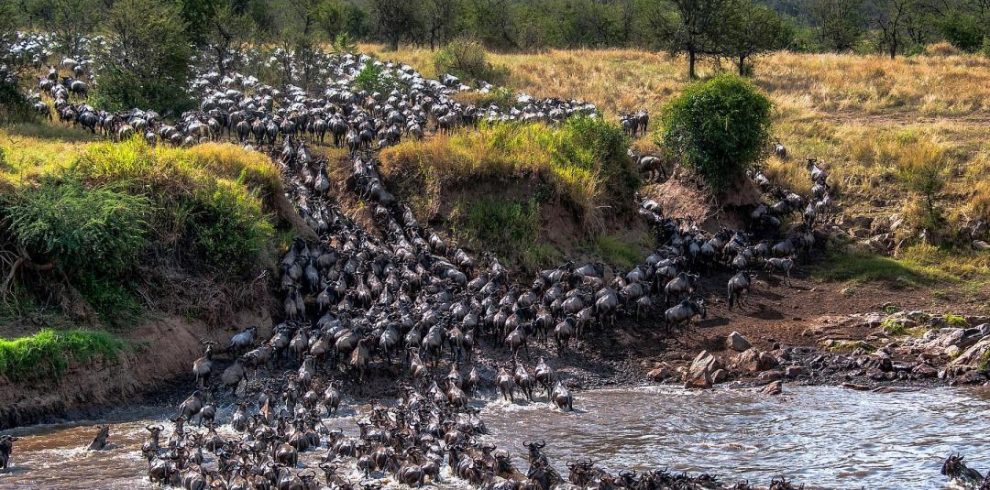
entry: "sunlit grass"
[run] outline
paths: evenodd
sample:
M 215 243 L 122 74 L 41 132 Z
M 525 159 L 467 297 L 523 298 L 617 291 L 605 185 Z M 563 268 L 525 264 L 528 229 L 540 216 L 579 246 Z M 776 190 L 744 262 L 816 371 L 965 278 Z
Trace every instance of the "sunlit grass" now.
M 12 339 L 0 339 L 0 374 L 13 382 L 42 378 L 57 377 L 64 373 L 71 362 L 85 363 L 98 358 L 114 360 L 125 347 L 124 341 L 106 332 L 79 329 L 63 331 L 43 329 L 34 335 Z

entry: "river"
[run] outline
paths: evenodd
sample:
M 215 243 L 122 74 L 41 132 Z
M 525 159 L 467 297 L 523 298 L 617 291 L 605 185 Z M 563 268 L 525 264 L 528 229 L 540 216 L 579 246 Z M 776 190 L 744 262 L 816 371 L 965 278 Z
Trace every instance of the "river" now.
M 835 387 L 785 387 L 785 395 L 773 397 L 746 390 L 687 391 L 675 388 L 643 387 L 577 392 L 573 414 L 551 410 L 544 402 L 511 404 L 495 400 L 479 404 L 493 442 L 513 452 L 518 466 L 525 469 L 523 440 L 547 440 L 546 452 L 566 477 L 566 462 L 588 458 L 607 470 L 668 468 L 677 471 L 723 474 L 723 480 L 748 479 L 753 483 L 766 484 L 777 475 L 808 484 L 808 488 L 945 489 L 946 479 L 938 473 L 942 461 L 949 453 L 961 452 L 976 469 L 990 469 L 990 441 L 987 437 L 990 390 L 943 388 L 891 393 L 858 392 Z M 161 422 L 165 412 L 159 407 L 141 407 L 108 414 L 104 421 L 114 422 L 110 438 L 115 447 L 107 451 L 89 452 L 84 449 L 94 433 L 93 421 L 29 427 L 14 431 L 21 439 L 16 442 L 10 472 L 0 476 L 0 488 L 143 488 L 151 486 L 144 477 L 145 464 L 139 450 L 147 424 Z M 356 415 L 368 407 L 358 406 L 327 423 L 356 433 Z M 310 452 L 304 460 L 314 461 L 326 451 Z

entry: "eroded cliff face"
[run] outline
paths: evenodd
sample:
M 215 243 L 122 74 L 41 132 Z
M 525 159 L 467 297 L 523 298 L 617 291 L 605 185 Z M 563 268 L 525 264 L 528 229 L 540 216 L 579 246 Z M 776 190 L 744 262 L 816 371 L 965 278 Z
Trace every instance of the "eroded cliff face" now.
M 100 360 L 84 364 L 72 364 L 58 380 L 22 380 L 0 378 L 0 429 L 82 416 L 90 412 L 123 403 L 131 404 L 179 380 L 192 377 L 191 368 L 193 361 L 204 354 L 204 341 L 214 341 L 221 348 L 225 346 L 231 334 L 237 330 L 253 325 L 259 326 L 259 335 L 270 331 L 272 321 L 267 311 L 242 311 L 237 313 L 235 323 L 223 328 L 211 328 L 203 321 L 167 315 L 145 320 L 128 333 L 126 339 L 130 345 L 115 361 Z

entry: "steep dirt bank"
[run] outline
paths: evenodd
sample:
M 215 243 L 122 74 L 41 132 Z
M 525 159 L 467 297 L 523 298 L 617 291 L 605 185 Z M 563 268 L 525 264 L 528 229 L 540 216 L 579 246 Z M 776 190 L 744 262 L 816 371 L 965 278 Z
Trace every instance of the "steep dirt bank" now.
M 190 373 L 192 362 L 203 354 L 203 340 L 212 340 L 222 347 L 234 330 L 257 324 L 261 335 L 270 331 L 271 321 L 268 312 L 241 311 L 236 314 L 236 322 L 224 328 L 209 328 L 203 321 L 173 316 L 164 316 L 146 320 L 124 336 L 131 347 L 115 361 L 101 361 L 82 365 L 73 363 L 59 380 L 15 382 L 0 378 L 0 397 L 4 402 L 0 409 L 0 429 L 77 417 L 118 404 L 132 404 L 179 380 L 191 377 Z

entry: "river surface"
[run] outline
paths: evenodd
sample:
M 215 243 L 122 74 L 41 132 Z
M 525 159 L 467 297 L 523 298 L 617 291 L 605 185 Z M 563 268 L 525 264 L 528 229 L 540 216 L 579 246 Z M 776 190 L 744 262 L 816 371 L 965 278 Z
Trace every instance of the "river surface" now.
M 892 393 L 857 392 L 835 387 L 785 387 L 785 394 L 774 398 L 747 390 L 686 391 L 673 388 L 644 387 L 577 392 L 573 414 L 552 410 L 543 402 L 513 405 L 497 400 L 482 404 L 482 416 L 491 433 L 491 441 L 513 453 L 518 467 L 525 468 L 523 440 L 546 440 L 549 458 L 566 477 L 566 462 L 588 458 L 608 470 L 668 468 L 675 471 L 708 472 L 723 475 L 723 480 L 747 479 L 765 486 L 776 475 L 808 484 L 808 488 L 946 489 L 946 479 L 939 474 L 941 462 L 949 453 L 960 452 L 975 469 L 990 470 L 990 390 L 942 388 Z M 29 427 L 14 431 L 21 439 L 15 443 L 11 472 L 0 476 L 0 488 L 148 488 L 144 462 L 139 451 L 147 423 L 160 423 L 165 417 L 162 408 L 142 407 L 107 415 L 105 420 L 114 422 L 110 440 L 116 447 L 107 451 L 89 452 L 84 449 L 94 434 L 93 421 Z M 326 423 L 356 434 L 357 415 L 368 407 L 357 406 Z M 325 451 L 308 452 L 303 461 L 316 461 Z

